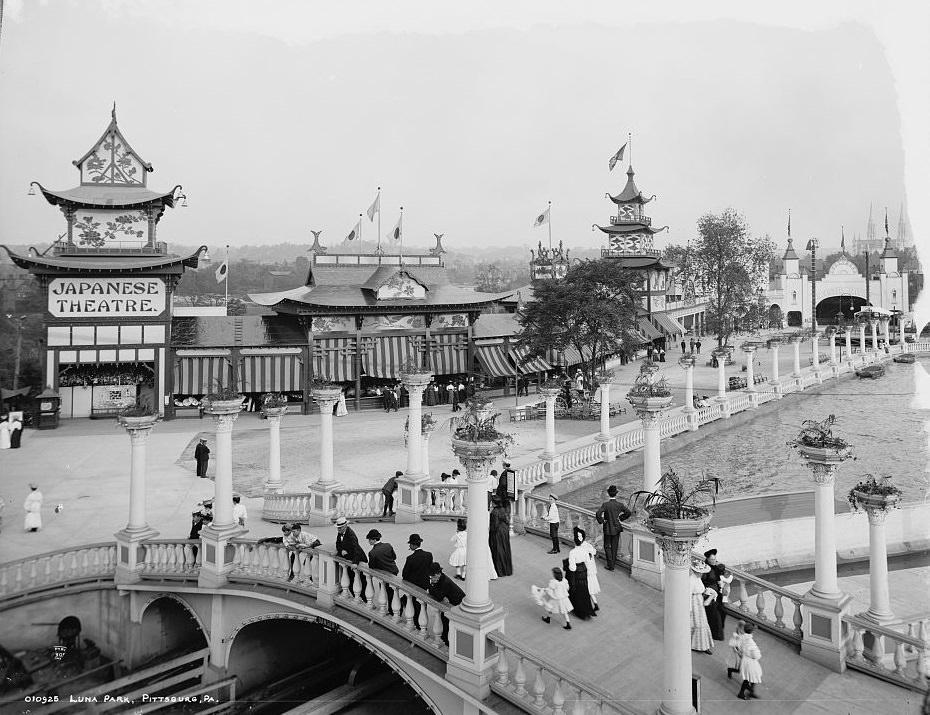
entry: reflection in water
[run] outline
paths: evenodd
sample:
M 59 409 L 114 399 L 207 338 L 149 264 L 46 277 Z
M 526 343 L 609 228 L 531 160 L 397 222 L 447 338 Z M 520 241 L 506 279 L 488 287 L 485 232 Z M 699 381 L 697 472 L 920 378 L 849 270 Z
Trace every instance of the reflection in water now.
M 786 443 L 797 435 L 801 422 L 806 419 L 822 420 L 831 412 L 837 416 L 834 433 L 852 443 L 856 460 L 841 464 L 837 473 L 836 492 L 839 499 L 865 474 L 891 475 L 904 493 L 904 502 L 924 500 L 928 492 L 928 431 L 925 426 L 927 413 L 918 407 L 919 401 L 914 399 L 915 369 L 930 367 L 930 361 L 923 359 L 912 365 L 888 363 L 885 376 L 875 380 L 846 377 L 826 383 L 816 394 L 806 393 L 786 396 L 779 404 L 769 403 L 759 408 L 757 417 L 748 422 L 706 437 L 662 457 L 662 471 L 672 467 L 681 474 L 691 475 L 702 471 L 723 478 L 720 496 L 725 498 L 775 492 L 812 490 L 814 486 L 810 471 Z M 641 462 L 635 467 L 564 495 L 565 502 L 592 508 L 602 503 L 607 485 L 616 482 L 625 494 L 641 487 L 643 470 Z

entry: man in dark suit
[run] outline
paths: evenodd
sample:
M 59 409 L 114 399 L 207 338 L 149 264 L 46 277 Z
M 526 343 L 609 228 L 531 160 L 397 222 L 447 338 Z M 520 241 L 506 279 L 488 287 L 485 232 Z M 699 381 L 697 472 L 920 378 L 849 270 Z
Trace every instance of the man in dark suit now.
M 371 529 L 366 536 L 371 549 L 368 555 L 368 562 L 371 569 L 385 572 L 396 577 L 400 573 L 396 563 L 396 554 L 391 544 L 381 542 L 382 534 L 376 529 Z M 387 613 L 393 616 L 392 603 L 394 589 L 385 582 Z
M 402 579 L 425 591 L 428 591 L 430 584 L 430 567 L 433 561 L 432 553 L 421 550 L 422 538 L 415 533 L 408 538 L 408 546 L 412 553 L 408 555 L 402 573 Z M 418 598 L 414 603 L 414 626 L 419 629 L 419 622 L 420 604 Z M 405 608 L 406 596 L 402 601 L 402 608 Z
M 358 541 L 356 533 L 348 525 L 347 517 L 339 517 L 335 522 L 338 532 L 336 540 L 336 551 L 337 555 L 352 562 L 356 565 L 361 562 L 367 563 L 367 556 Z M 360 594 L 363 600 L 367 581 L 365 575 L 360 573 L 361 592 Z M 354 593 L 354 578 L 352 578 L 350 588 Z
M 616 485 L 610 485 L 607 490 L 608 498 L 596 512 L 597 522 L 603 525 L 604 543 L 607 570 L 614 570 L 617 557 L 620 537 L 622 530 L 621 522 L 627 520 L 631 515 L 630 510 L 624 505 L 616 500 L 617 490 Z
M 196 472 L 196 477 L 207 477 L 207 471 L 209 460 L 210 450 L 207 446 L 205 438 L 201 438 L 198 444 L 195 448 Z
M 464 591 L 443 573 L 441 565 L 434 561 L 430 566 L 430 586 L 428 590 L 430 597 L 439 602 L 447 602 L 453 606 L 459 605 L 465 597 Z M 445 614 L 441 612 L 441 618 L 443 626 L 442 637 L 443 644 L 449 645 L 448 638 L 449 622 Z

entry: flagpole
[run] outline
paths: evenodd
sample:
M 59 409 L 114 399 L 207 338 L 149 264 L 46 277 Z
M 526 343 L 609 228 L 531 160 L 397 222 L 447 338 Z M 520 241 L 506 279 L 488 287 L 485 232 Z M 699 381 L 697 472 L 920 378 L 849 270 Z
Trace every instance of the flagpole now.
M 380 193 L 381 189 L 380 185 L 377 189 L 378 212 L 378 231 L 376 249 L 376 253 L 380 254 L 381 252 L 381 223 L 380 198 Z
M 628 143 L 630 151 L 629 156 L 629 165 L 631 168 L 632 164 L 632 134 L 630 131 L 628 134 Z
M 363 224 L 362 218 L 363 214 L 361 212 L 359 215 L 359 228 L 358 243 L 359 249 L 358 253 L 360 254 L 362 249 L 362 222 Z
M 552 203 L 550 200 L 548 203 L 548 221 L 549 247 L 550 253 L 552 249 L 552 236 L 551 227 L 552 223 L 551 218 L 551 207 Z
M 403 216 L 403 208 L 401 205 L 400 209 L 400 213 L 399 226 L 400 230 L 399 243 L 399 255 L 400 257 L 399 262 L 402 266 L 403 262 L 403 226 L 402 222 Z
M 226 275 L 226 280 L 224 281 L 225 289 L 225 300 L 224 304 L 227 316 L 228 316 L 228 303 L 229 285 L 230 281 L 229 272 L 230 267 L 229 260 L 229 246 L 227 243 L 226 248 L 226 264 L 227 268 Z

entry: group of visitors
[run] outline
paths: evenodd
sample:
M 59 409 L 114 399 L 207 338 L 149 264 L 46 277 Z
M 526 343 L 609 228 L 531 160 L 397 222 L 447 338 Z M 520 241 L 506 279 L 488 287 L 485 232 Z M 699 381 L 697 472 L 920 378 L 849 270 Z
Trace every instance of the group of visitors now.
M 11 413 L 7 415 L 0 416 L 0 449 L 17 449 L 21 447 L 21 441 L 23 430 L 23 423 L 19 413 Z
M 695 395 L 693 398 L 693 405 L 695 409 L 699 409 L 709 407 L 711 403 L 709 398 L 707 395 L 699 396 Z
M 661 362 L 665 362 L 666 350 L 661 346 L 656 346 L 649 344 L 646 348 L 646 354 L 647 360 Z
M 700 354 L 702 344 L 699 336 L 696 340 L 693 336 L 687 343 L 683 338 L 680 344 L 682 354 Z

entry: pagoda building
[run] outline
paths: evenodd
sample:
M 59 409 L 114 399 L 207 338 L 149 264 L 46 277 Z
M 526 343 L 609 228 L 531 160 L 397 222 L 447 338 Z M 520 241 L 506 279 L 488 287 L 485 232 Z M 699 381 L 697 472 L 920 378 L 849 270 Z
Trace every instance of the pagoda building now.
M 667 300 L 667 296 L 677 293 L 673 284 L 671 273 L 674 266 L 662 262 L 662 252 L 654 247 L 654 236 L 669 227 L 653 228 L 651 217 L 644 214 L 644 208 L 655 196 L 645 197 L 635 184 L 635 172 L 630 164 L 627 173 L 627 182 L 620 194 L 607 196 L 616 208 L 616 214 L 610 216 L 607 226 L 592 225 L 607 236 L 608 245 L 601 249 L 601 257 L 615 262 L 621 268 L 631 270 L 640 276 L 639 289 L 642 296 L 643 313 L 639 320 L 639 331 L 650 341 L 666 341 L 680 338 L 688 330 L 678 319 L 687 317 L 687 324 L 697 331 L 703 315 L 703 308 L 675 305 L 679 301 Z
M 81 178 L 77 188 L 53 191 L 33 181 L 29 193 L 34 195 L 36 186 L 49 204 L 59 207 L 65 221 L 65 234 L 43 253 L 31 248 L 26 256 L 17 254 L 4 247 L 14 264 L 37 276 L 46 301 L 45 322 L 47 348 L 43 357 L 46 384 L 61 394 L 62 417 L 111 415 L 140 398 L 162 413 L 170 393 L 169 355 L 172 294 L 185 268 L 196 268 L 201 250 L 186 256 L 170 255 L 166 243 L 158 241 L 157 228 L 164 211 L 184 199 L 179 185 L 167 192 L 151 190 L 146 183 L 153 168 L 129 145 L 118 126 L 114 107 L 110 122 L 101 136 L 82 157 L 73 162 Z

